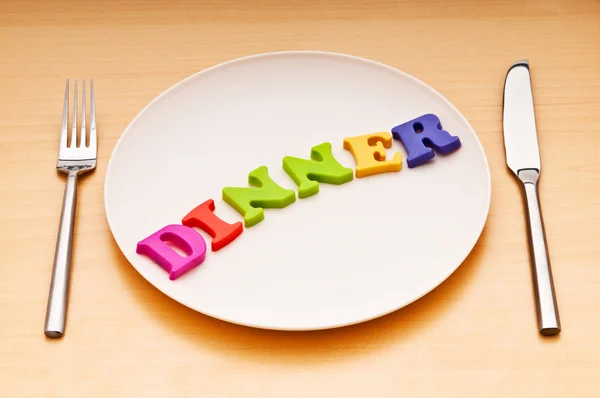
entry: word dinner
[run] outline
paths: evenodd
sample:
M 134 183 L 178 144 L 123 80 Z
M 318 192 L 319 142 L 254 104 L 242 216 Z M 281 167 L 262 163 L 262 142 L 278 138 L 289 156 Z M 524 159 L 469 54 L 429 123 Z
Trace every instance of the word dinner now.
M 309 159 L 285 156 L 282 161 L 282 168 L 298 186 L 298 198 L 306 198 L 319 193 L 319 183 L 341 185 L 353 180 L 354 176 L 360 178 L 387 172 L 400 172 L 402 165 L 402 154 L 398 152 L 388 160 L 385 149 L 391 149 L 393 139 L 400 141 L 407 152 L 407 164 L 409 168 L 417 167 L 435 158 L 434 150 L 441 154 L 448 154 L 457 150 L 461 145 L 460 139 L 444 130 L 438 117 L 433 114 L 426 114 L 390 129 L 392 133 L 382 132 L 345 138 L 342 147 L 351 153 L 356 164 L 356 171 L 343 166 L 332 156 L 331 143 L 325 142 L 313 147 Z M 193 228 L 199 228 L 212 236 L 211 251 L 217 251 L 225 247 L 240 236 L 243 231 L 242 222 L 230 224 L 216 216 L 214 200 L 208 199 L 185 215 L 180 224 L 169 224 L 137 243 L 136 252 L 149 258 L 168 272 L 171 281 L 200 265 L 205 260 L 207 249 L 205 239 Z M 249 173 L 248 181 L 249 187 L 224 187 L 221 198 L 244 218 L 244 227 L 249 228 L 264 220 L 264 208 L 284 208 L 296 201 L 296 192 L 280 186 L 269 177 L 267 167 L 261 166 Z M 184 252 L 187 256 L 181 256 L 165 242 L 169 242 Z

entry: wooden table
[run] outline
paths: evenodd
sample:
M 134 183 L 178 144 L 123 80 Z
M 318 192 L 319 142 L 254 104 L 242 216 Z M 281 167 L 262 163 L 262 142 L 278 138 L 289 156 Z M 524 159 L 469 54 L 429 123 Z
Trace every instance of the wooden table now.
M 600 2 L 592 0 L 568 1 L 368 1 L 364 0 L 308 1 L 100 1 L 88 2 L 3 0 L 0 4 L 0 195 L 2 274 L 0 281 L 0 388 L 2 397 L 393 397 L 597 397 L 600 384 L 600 144 Z M 183 78 L 212 65 L 249 54 L 290 49 L 328 50 L 362 56 L 394 66 L 430 84 L 456 105 L 474 127 L 487 153 L 493 181 L 493 198 L 487 226 L 471 257 L 444 284 L 411 306 L 383 318 L 352 327 L 312 333 L 288 333 L 250 329 L 211 319 L 175 303 L 147 283 L 126 261 L 111 238 L 103 208 L 104 175 L 112 149 L 129 122 L 152 98 Z M 523 57 L 531 60 L 543 169 L 541 196 L 563 327 L 558 338 L 542 338 L 536 330 L 523 208 L 518 187 L 505 165 L 502 131 L 502 88 L 508 65 Z M 82 179 L 78 207 L 71 296 L 67 333 L 58 341 L 44 338 L 43 323 L 65 179 L 55 172 L 64 78 L 95 78 L 99 137 L 99 169 Z

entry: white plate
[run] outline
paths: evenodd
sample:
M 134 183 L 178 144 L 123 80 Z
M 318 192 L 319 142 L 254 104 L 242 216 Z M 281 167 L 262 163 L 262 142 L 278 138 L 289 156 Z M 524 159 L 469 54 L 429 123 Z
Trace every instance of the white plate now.
M 204 70 L 180 82 L 156 98 L 131 122 L 115 147 L 106 173 L 105 204 L 109 226 L 122 252 L 139 273 L 167 296 L 197 311 L 222 320 L 254 327 L 284 330 L 307 330 L 339 327 L 373 319 L 405 306 L 433 290 L 457 269 L 475 245 L 484 226 L 490 205 L 490 175 L 486 157 L 478 138 L 464 117 L 441 95 L 417 79 L 380 63 L 342 54 L 300 51 L 263 54 L 239 59 Z M 210 250 L 211 237 L 203 232 L 208 248 L 205 262 L 176 280 L 170 280 L 166 271 L 146 257 L 136 254 L 136 243 L 168 224 L 179 223 L 188 212 L 207 199 L 215 199 L 217 215 L 228 222 L 243 221 L 243 217 L 221 199 L 224 186 L 247 186 L 248 173 L 262 164 L 268 167 L 270 176 L 283 187 L 298 190 L 295 184 L 280 166 L 284 155 L 309 158 L 312 146 L 330 141 L 336 160 L 355 170 L 354 158 L 343 147 L 343 138 L 385 131 L 428 112 L 438 115 L 445 130 L 460 138 L 463 147 L 450 155 L 436 157 L 425 165 L 411 169 L 406 166 L 406 153 L 400 141 L 394 140 L 387 159 L 399 151 L 403 156 L 403 170 L 355 179 L 343 185 L 320 184 L 320 193 L 280 209 L 265 209 L 265 220 L 245 231 L 229 245 L 216 253 Z

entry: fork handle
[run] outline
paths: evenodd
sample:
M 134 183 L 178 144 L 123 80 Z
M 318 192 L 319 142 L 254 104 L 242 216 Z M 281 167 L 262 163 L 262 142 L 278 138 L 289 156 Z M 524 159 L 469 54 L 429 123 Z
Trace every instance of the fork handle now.
M 542 335 L 548 336 L 560 333 L 561 329 L 552 274 L 539 199 L 538 183 L 539 171 L 535 169 L 525 169 L 519 171 L 518 176 L 521 181 L 526 203 L 529 241 L 531 256 L 531 267 L 539 330 Z
M 72 242 L 76 209 L 78 170 L 68 170 L 68 175 L 65 188 L 59 228 L 58 233 L 52 276 L 48 301 L 44 332 L 47 337 L 54 338 L 59 338 L 63 336 L 65 327 L 68 301 L 69 288 L 71 265 Z

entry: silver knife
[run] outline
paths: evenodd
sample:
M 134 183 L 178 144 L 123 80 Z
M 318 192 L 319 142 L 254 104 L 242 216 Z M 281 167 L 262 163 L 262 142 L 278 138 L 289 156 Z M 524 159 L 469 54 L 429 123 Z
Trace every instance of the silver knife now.
M 507 72 L 504 89 L 503 112 L 503 118 L 504 140 L 507 164 L 519 181 L 525 199 L 532 274 L 539 332 L 546 337 L 560 333 L 561 328 L 543 221 L 539 199 L 538 182 L 541 170 L 541 166 L 538 143 L 531 83 L 529 64 L 527 60 L 521 60 L 512 65 Z

